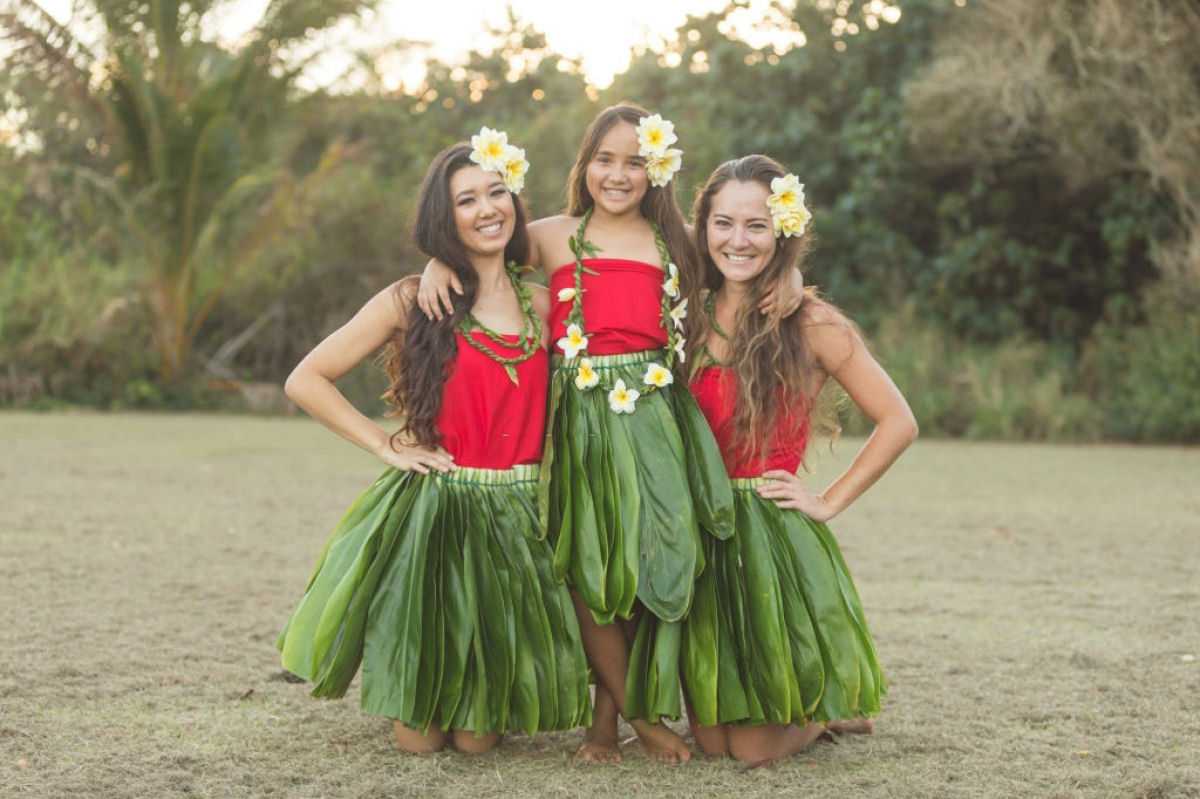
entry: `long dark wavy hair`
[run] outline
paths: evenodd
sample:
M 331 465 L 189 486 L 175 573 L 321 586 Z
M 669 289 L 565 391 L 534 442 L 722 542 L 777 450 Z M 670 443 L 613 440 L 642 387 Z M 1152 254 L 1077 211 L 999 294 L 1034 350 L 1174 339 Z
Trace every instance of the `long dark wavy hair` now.
M 800 237 L 776 236 L 776 249 L 770 261 L 757 276 L 736 312 L 734 329 L 729 333 L 727 364 L 736 371 L 738 391 L 732 422 L 734 446 L 754 459 L 761 458 L 771 438 L 800 436 L 803 425 L 816 411 L 815 399 L 812 395 L 815 366 L 804 334 L 817 304 L 824 303 L 807 287 L 799 310 L 785 319 L 777 312 L 764 316 L 757 307 L 764 296 L 774 290 L 778 299 L 790 296 L 792 273 L 800 268 L 812 242 L 811 223 Z M 701 272 L 699 284 L 690 296 L 689 313 L 685 321 L 687 363 L 698 368 L 704 344 L 715 332 L 708 314 L 703 311 L 705 298 L 719 290 L 725 280 L 708 251 L 707 225 L 715 195 L 730 181 L 760 183 L 769 193 L 771 181 L 788 173 L 778 162 L 764 155 L 750 155 L 721 164 L 712 174 L 696 198 L 692 218 Z M 782 418 L 793 419 L 794 430 L 776 429 Z M 812 420 L 831 431 L 835 426 L 822 417 Z M 789 412 L 781 418 L 784 407 Z
M 455 333 L 462 318 L 474 304 L 478 290 L 479 278 L 458 235 L 455 217 L 454 199 L 450 191 L 450 179 L 460 169 L 474 165 L 469 157 L 473 147 L 463 141 L 438 153 L 428 167 L 419 190 L 413 228 L 414 243 L 420 251 L 448 266 L 463 285 L 463 295 L 452 295 L 454 311 L 439 321 L 430 321 L 416 305 L 415 283 L 420 279 L 413 275 L 397 283 L 397 301 L 408 306 L 406 331 L 397 331 L 384 355 L 390 386 L 383 396 L 392 407 L 389 415 L 404 415 L 404 424 L 395 435 L 406 433 L 419 444 L 432 447 L 441 443 L 435 423 L 441 409 L 443 389 L 450 366 L 457 353 Z M 514 230 L 504 252 L 505 263 L 529 264 L 530 246 L 526 226 L 526 212 L 519 197 L 511 193 L 515 211 Z
M 673 261 L 679 268 L 683 290 L 687 291 L 696 283 L 698 268 L 693 242 L 688 234 L 684 218 L 676 202 L 674 192 L 675 181 L 673 177 L 664 187 L 649 186 L 639 206 L 640 215 L 657 225 Z M 615 124 L 628 123 L 636 127 L 642 118 L 652 113 L 640 106 L 626 101 L 602 110 L 593 120 L 586 131 L 569 175 L 566 214 L 579 217 L 596 204 L 586 185 L 587 166 L 595 155 L 603 138 Z

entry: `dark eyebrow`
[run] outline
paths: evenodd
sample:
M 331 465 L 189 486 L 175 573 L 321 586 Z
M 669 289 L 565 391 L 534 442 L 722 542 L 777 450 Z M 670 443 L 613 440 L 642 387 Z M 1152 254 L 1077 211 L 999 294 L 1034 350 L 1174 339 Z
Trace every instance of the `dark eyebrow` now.
M 498 178 L 488 185 L 487 191 L 490 191 L 498 186 L 498 185 L 503 186 L 505 182 L 500 178 Z M 455 195 L 455 200 L 461 199 L 465 195 L 472 195 L 475 191 L 472 189 L 465 189 Z
M 612 158 L 617 157 L 617 154 L 608 150 L 597 150 L 593 157 L 606 156 Z M 641 161 L 643 162 L 647 159 L 639 154 L 635 154 L 627 157 L 629 161 Z
M 712 214 L 712 218 L 721 219 L 728 221 L 732 221 L 732 216 L 717 212 Z M 761 217 L 751 217 L 746 221 L 753 222 L 768 222 L 768 216 L 763 216 Z

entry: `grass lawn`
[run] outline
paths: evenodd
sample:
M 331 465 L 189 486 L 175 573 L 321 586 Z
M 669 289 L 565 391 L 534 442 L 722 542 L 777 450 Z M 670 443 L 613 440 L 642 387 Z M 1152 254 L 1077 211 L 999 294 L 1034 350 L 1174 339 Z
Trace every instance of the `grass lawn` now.
M 1200 449 L 919 441 L 866 497 L 832 524 L 858 585 L 891 689 L 874 735 L 821 744 L 772 769 L 744 770 L 732 761 L 697 758 L 678 768 L 652 764 L 634 741 L 618 766 L 575 765 L 571 759 L 582 732 L 510 736 L 498 751 L 481 757 L 405 755 L 392 745 L 389 723 L 358 710 L 357 683 L 342 701 L 312 700 L 304 686 L 283 681 L 273 640 L 302 589 L 322 544 L 344 510 L 382 469 L 374 460 L 308 419 L 234 416 L 7 412 L 0 422 L 0 797 L 138 797 L 229 796 L 329 797 L 688 796 L 985 797 L 1200 797 Z M 822 487 L 852 457 L 856 442 L 839 442 L 834 454 L 821 455 L 812 484 Z

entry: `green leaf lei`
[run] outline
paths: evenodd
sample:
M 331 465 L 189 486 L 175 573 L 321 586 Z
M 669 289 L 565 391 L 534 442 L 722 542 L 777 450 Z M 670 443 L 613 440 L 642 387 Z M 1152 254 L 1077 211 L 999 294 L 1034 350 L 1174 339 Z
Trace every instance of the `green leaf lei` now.
M 484 325 L 469 311 L 460 320 L 458 327 L 467 343 L 497 363 L 501 364 L 514 384 L 519 386 L 516 365 L 528 360 L 540 349 L 542 342 L 541 320 L 532 308 L 532 290 L 520 280 L 520 270 L 513 261 L 506 264 L 506 271 L 515 292 L 523 318 L 522 330 L 520 336 L 521 355 L 507 357 L 498 355 L 485 345 L 475 340 L 470 334 L 474 330 L 479 330 L 492 341 L 502 346 L 513 347 L 511 343 L 505 340 L 504 334 L 500 334 Z
M 568 238 L 568 246 L 575 258 L 574 281 L 574 295 L 571 308 L 566 319 L 567 326 L 575 325 L 586 335 L 582 311 L 583 273 L 595 275 L 595 271 L 583 266 L 584 257 L 596 257 L 600 250 L 595 244 L 586 240 L 585 235 L 587 225 L 594 211 L 593 206 L 583 214 L 575 235 Z M 672 372 L 678 354 L 681 360 L 683 342 L 671 315 L 671 298 L 664 286 L 661 303 L 661 324 L 667 335 L 667 346 L 665 354 L 665 369 Z M 672 262 L 669 252 L 658 227 L 652 220 L 648 220 L 651 226 L 667 280 L 677 279 L 677 268 Z M 642 393 L 652 393 L 660 387 L 652 384 L 641 385 Z M 587 348 L 581 348 L 576 355 L 580 359 L 587 358 Z
M 653 221 L 648 220 L 654 233 L 654 245 L 658 250 L 667 279 L 662 290 L 662 315 L 661 324 L 667 335 L 666 365 L 654 364 L 649 366 L 664 368 L 670 377 L 677 358 L 683 360 L 683 339 L 676 328 L 676 320 L 672 317 L 671 296 L 666 289 L 666 282 L 678 281 L 678 267 L 671 262 L 671 255 L 659 229 Z M 600 249 L 584 237 L 595 206 L 583 212 L 578 229 L 565 243 L 575 257 L 575 295 L 572 299 L 571 309 L 566 316 L 566 326 L 575 325 L 586 338 L 586 330 L 583 325 L 583 271 L 592 276 L 597 273 L 583 265 L 583 257 L 595 258 Z M 578 349 L 575 358 L 579 360 L 582 380 L 585 367 L 588 372 L 592 372 L 586 346 Z M 649 371 L 638 394 L 652 394 L 661 387 L 650 382 Z M 595 376 L 593 385 L 576 384 L 582 391 L 599 387 L 599 376 Z M 677 308 L 681 320 L 685 315 L 686 300 L 682 300 Z M 615 387 L 604 385 L 605 390 Z
M 721 327 L 717 320 L 715 310 L 715 291 L 709 291 L 703 300 L 703 310 L 709 319 L 711 327 L 716 335 L 728 342 L 729 337 Z M 699 357 L 706 360 L 694 364 L 692 376 L 705 366 L 714 366 L 718 367 L 725 366 L 714 355 L 705 342 Z

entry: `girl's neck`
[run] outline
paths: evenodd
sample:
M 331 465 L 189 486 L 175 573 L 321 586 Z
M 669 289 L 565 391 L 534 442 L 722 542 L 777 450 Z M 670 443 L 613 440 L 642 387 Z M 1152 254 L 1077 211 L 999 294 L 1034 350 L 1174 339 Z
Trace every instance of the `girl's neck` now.
M 495 256 L 481 257 L 471 257 L 471 263 L 479 278 L 479 289 L 481 293 L 490 293 L 509 285 L 509 280 L 505 266 L 503 254 Z
M 607 229 L 614 229 L 636 227 L 643 227 L 648 224 L 645 218 L 641 213 L 639 208 L 634 208 L 622 214 L 616 215 L 607 212 L 598 205 L 594 205 L 591 217 L 589 219 L 589 226 Z

